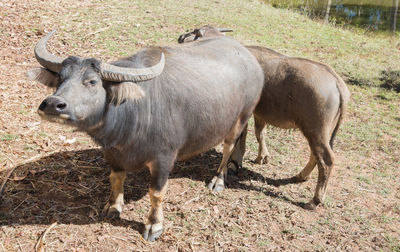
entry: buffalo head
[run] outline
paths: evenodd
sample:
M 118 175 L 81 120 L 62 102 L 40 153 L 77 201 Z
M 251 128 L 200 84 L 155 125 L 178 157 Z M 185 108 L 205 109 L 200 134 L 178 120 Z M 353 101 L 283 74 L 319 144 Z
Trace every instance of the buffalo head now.
M 37 61 L 45 68 L 39 68 L 28 71 L 27 74 L 30 79 L 38 81 L 48 86 L 57 88 L 55 93 L 44 100 L 40 105 L 38 109 L 38 113 L 47 120 L 67 122 L 79 125 L 90 125 L 99 120 L 107 103 L 107 99 L 111 96 L 107 92 L 116 86 L 128 86 L 132 93 L 136 91 L 138 95 L 143 95 L 143 91 L 134 83 L 149 80 L 160 74 L 163 70 L 165 62 L 164 55 L 165 54 L 161 53 L 160 61 L 153 66 L 145 68 L 134 68 L 122 67 L 102 62 L 93 58 L 81 58 L 72 56 L 65 59 L 47 52 L 46 45 L 48 40 L 56 31 L 52 31 L 39 41 L 35 47 L 35 54 Z
M 210 26 L 202 26 L 204 27 L 194 29 L 192 32 L 190 32 L 180 35 L 178 39 L 178 43 L 182 43 L 187 42 L 194 41 L 200 38 L 204 37 L 223 36 L 225 32 L 232 32 L 233 30 L 225 28 L 217 28 Z

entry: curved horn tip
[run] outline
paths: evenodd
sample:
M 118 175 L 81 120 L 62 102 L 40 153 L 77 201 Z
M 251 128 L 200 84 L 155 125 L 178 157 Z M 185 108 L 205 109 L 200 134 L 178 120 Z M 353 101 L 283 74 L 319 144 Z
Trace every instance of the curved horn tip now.
M 42 39 L 43 40 L 49 39 L 50 37 L 54 35 L 54 33 L 58 30 L 54 29 L 52 30 L 45 35 Z
M 157 64 L 150 67 L 144 68 L 127 68 L 109 64 L 107 63 L 102 63 L 101 68 L 101 74 L 102 78 L 106 80 L 119 82 L 132 81 L 136 82 L 137 81 L 144 81 L 149 80 L 153 78 L 162 73 L 165 65 L 165 56 L 163 52 L 161 52 L 160 60 Z
M 59 72 L 62 66 L 61 65 L 64 59 L 58 56 L 52 54 L 47 51 L 46 46 L 47 43 L 49 39 L 56 31 L 55 29 L 54 29 L 38 41 L 34 49 L 35 56 L 38 62 L 44 67 L 54 72 Z
M 223 32 L 233 32 L 233 30 L 228 28 L 216 28 L 218 31 Z

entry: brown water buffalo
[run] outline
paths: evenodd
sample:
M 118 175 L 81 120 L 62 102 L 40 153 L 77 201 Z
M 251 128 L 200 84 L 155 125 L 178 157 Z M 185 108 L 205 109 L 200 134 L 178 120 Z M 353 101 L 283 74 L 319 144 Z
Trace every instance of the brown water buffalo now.
M 316 206 L 324 201 L 328 181 L 334 164 L 333 141 L 341 123 L 350 97 L 350 93 L 345 83 L 332 68 L 324 64 L 303 58 L 289 57 L 264 47 L 256 46 L 245 46 L 256 57 L 264 72 L 264 86 L 260 100 L 254 111 L 255 129 L 255 134 L 259 144 L 258 155 L 255 162 L 262 164 L 270 156 L 265 144 L 263 130 L 267 124 L 286 129 L 299 128 L 308 141 L 311 151 L 308 163 L 300 173 L 288 181 L 295 183 L 308 180 L 311 172 L 318 165 L 318 180 L 315 194 L 312 200 L 304 206 L 308 209 L 315 209 Z M 224 35 L 219 29 L 209 26 L 205 26 L 188 33 L 181 35 L 181 43 L 195 41 L 199 41 L 213 37 L 220 37 Z M 230 168 L 241 167 L 245 148 L 247 130 L 244 130 L 232 154 Z
M 154 241 L 163 233 L 163 217 L 162 204 L 164 195 L 167 189 L 167 180 L 176 160 L 185 159 L 205 151 L 223 141 L 223 157 L 217 172 L 210 185 L 215 191 L 222 190 L 227 172 L 227 163 L 235 143 L 252 113 L 260 96 L 263 85 L 263 75 L 261 67 L 252 54 L 235 40 L 225 37 L 205 39 L 197 43 L 168 47 L 146 48 L 131 56 L 108 64 L 92 58 L 69 57 L 65 59 L 49 53 L 45 47 L 53 31 L 40 40 L 35 47 L 35 55 L 39 63 L 44 67 L 28 71 L 28 77 L 57 88 L 54 94 L 46 98 L 39 107 L 38 112 L 45 119 L 68 123 L 87 133 L 104 148 L 105 157 L 112 166 L 110 178 L 111 194 L 108 202 L 104 207 L 102 215 L 108 217 L 121 214 L 123 203 L 123 185 L 127 172 L 147 166 L 151 174 L 151 184 L 149 192 L 151 207 L 143 235 L 146 240 Z

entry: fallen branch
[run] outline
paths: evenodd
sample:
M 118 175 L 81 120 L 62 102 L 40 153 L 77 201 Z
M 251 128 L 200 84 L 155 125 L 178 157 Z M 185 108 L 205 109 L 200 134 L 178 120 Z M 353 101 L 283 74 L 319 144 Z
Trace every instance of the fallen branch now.
M 183 203 L 183 205 L 185 205 L 198 200 L 202 197 L 200 196 L 196 196 L 198 197 L 195 197 L 191 199 L 190 199 Z
M 7 181 L 11 174 L 14 170 L 17 167 L 15 166 L 12 168 L 10 168 L 2 183 L 0 187 L 0 197 L 1 197 L 3 190 Z
M 39 238 L 38 241 L 35 246 L 35 250 L 36 252 L 40 252 L 44 251 L 44 242 L 43 242 L 45 238 L 45 237 L 50 230 L 57 225 L 57 222 L 55 222 L 49 226 L 43 233 Z

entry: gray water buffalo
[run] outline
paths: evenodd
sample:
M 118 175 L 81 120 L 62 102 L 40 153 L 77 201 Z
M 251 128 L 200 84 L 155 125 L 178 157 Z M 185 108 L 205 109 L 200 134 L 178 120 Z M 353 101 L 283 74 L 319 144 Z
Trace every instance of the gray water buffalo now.
M 105 63 L 92 58 L 69 57 L 65 59 L 47 52 L 46 45 L 53 31 L 40 40 L 35 47 L 35 55 L 38 61 L 43 67 L 26 72 L 30 78 L 57 88 L 54 94 L 48 97 L 40 104 L 38 112 L 45 119 L 68 123 L 87 133 L 104 149 L 105 157 L 112 166 L 110 177 L 111 195 L 101 214 L 106 217 L 121 214 L 123 203 L 123 185 L 127 172 L 147 166 L 151 174 L 151 184 L 149 192 L 151 207 L 143 235 L 146 240 L 154 241 L 163 233 L 163 217 L 162 204 L 164 195 L 167 189 L 167 180 L 176 160 L 186 159 L 205 151 L 223 141 L 223 157 L 217 172 L 209 186 L 216 191 L 223 189 L 227 170 L 227 162 L 237 140 L 253 111 L 260 96 L 263 85 L 263 75 L 261 67 L 252 54 L 235 40 L 227 37 L 205 39 L 198 43 L 168 47 L 154 47 L 141 50 L 134 55 L 111 63 Z
M 260 100 L 254 111 L 255 129 L 255 134 L 259 144 L 258 155 L 255 161 L 260 164 L 268 158 L 269 154 L 265 144 L 263 130 L 267 124 L 286 129 L 299 128 L 308 141 L 311 151 L 309 161 L 302 171 L 288 181 L 294 183 L 306 181 L 317 164 L 318 168 L 318 180 L 315 194 L 312 200 L 304 206 L 308 209 L 315 209 L 316 206 L 324 201 L 328 181 L 334 164 L 333 141 L 341 123 L 350 97 L 350 93 L 345 83 L 332 68 L 324 64 L 303 58 L 289 57 L 264 47 L 256 46 L 245 46 L 256 57 L 264 72 L 264 86 Z M 180 43 L 195 41 L 212 38 L 224 36 L 220 29 L 207 26 L 182 35 Z M 230 168 L 241 167 L 245 149 L 247 131 L 245 128 L 232 153 Z

